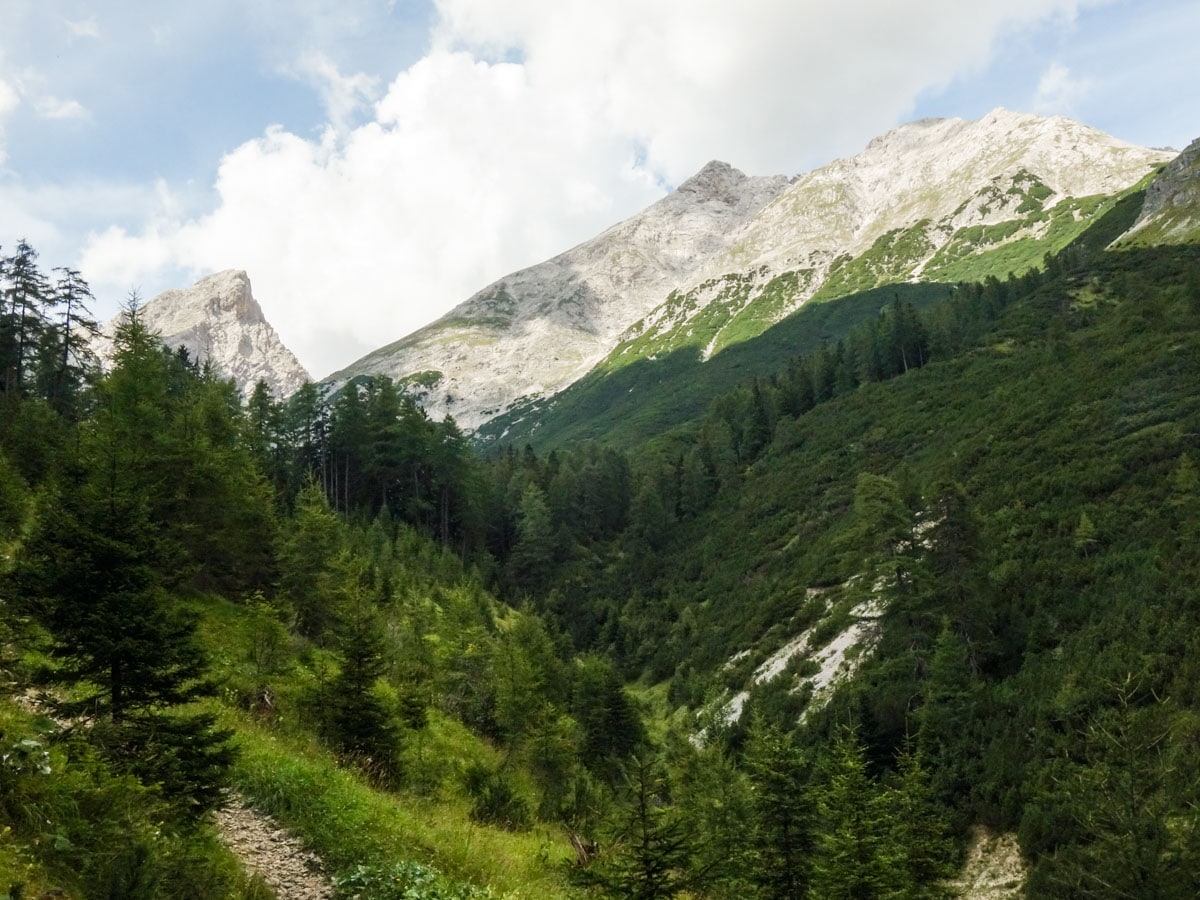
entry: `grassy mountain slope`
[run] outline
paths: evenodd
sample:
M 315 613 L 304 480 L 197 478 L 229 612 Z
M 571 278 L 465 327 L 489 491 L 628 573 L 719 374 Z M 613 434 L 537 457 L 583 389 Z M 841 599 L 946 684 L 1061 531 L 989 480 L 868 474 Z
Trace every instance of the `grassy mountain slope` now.
M 841 583 L 855 574 L 856 559 L 831 551 L 838 532 L 850 526 L 856 473 L 903 474 L 921 485 L 947 480 L 963 484 L 985 525 L 985 542 L 999 567 L 1008 558 L 1047 587 L 1059 578 L 1041 567 L 1055 545 L 1069 546 L 1080 515 L 1087 510 L 1114 542 L 1131 548 L 1148 532 L 1137 521 L 1163 503 L 1171 464 L 1192 447 L 1200 420 L 1200 373 L 1190 364 L 1200 350 L 1195 314 L 1173 282 L 1179 271 L 1169 262 L 1149 297 L 1127 282 L 1142 265 L 1127 257 L 1114 259 L 1101 288 L 1088 281 L 1047 287 L 1015 308 L 987 346 L 947 362 L 933 364 L 892 381 L 866 386 L 809 412 L 786 430 L 778 429 L 772 450 L 746 471 L 737 491 L 723 498 L 717 510 L 680 534 L 676 549 L 688 558 L 663 567 L 671 589 L 687 583 L 697 602 L 697 634 L 712 635 L 712 643 L 688 651 L 692 663 L 711 669 L 796 613 L 807 587 Z M 1121 503 L 1126 497 L 1138 499 L 1134 510 Z
M 813 352 L 823 341 L 835 342 L 897 297 L 920 308 L 946 296 L 956 281 L 977 281 L 1024 273 L 1077 241 L 1095 245 L 1101 233 L 1113 240 L 1136 221 L 1151 175 L 1129 190 L 1113 196 L 1068 200 L 1044 210 L 1045 191 L 1038 192 L 1036 177 L 1018 181 L 1022 190 L 978 197 L 977 202 L 1008 203 L 1021 215 L 996 225 L 953 230 L 948 223 L 938 226 L 947 232 L 936 251 L 925 235 L 932 227 L 928 221 L 883 235 L 862 256 L 837 258 L 823 278 L 815 269 L 792 271 L 763 282 L 752 273 L 728 274 L 683 294 L 673 293 L 652 318 L 638 324 L 600 367 L 555 396 L 524 403 L 480 426 L 475 435 L 485 442 L 500 440 L 549 447 L 596 439 L 620 445 L 641 440 L 696 417 L 711 398 L 746 376 L 776 373 L 791 358 Z M 780 317 L 811 293 L 813 299 L 780 321 Z
M 698 418 L 713 397 L 749 376 L 774 374 L 796 356 L 816 351 L 825 342 L 835 342 L 855 325 L 874 316 L 898 297 L 921 308 L 951 294 L 953 286 L 896 284 L 845 298 L 837 303 L 808 305 L 756 338 L 732 346 L 705 362 L 695 348 L 675 349 L 660 357 L 651 355 L 625 365 L 599 368 L 551 399 L 529 404 L 486 423 L 475 434 L 480 440 L 509 442 L 547 448 L 591 439 L 626 447 Z

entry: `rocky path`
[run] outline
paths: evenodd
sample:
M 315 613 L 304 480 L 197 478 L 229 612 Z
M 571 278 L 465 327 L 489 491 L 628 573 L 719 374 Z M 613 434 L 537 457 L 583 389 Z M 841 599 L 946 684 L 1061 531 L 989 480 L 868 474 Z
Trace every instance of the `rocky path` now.
M 322 871 L 320 860 L 304 848 L 302 844 L 265 815 L 248 806 L 241 797 L 235 795 L 225 808 L 215 814 L 215 823 L 223 841 L 241 860 L 248 873 L 257 874 L 275 891 L 280 900 L 330 900 L 333 896 L 332 884 Z

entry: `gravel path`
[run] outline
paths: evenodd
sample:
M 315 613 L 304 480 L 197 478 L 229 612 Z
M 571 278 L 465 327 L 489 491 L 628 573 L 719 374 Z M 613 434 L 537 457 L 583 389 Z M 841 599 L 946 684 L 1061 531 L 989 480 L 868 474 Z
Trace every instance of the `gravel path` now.
M 304 848 L 302 844 L 268 817 L 248 806 L 240 796 L 234 795 L 225 808 L 215 813 L 215 823 L 223 841 L 241 860 L 247 872 L 260 875 L 281 900 L 330 900 L 334 894 L 332 884 L 322 871 L 320 860 Z

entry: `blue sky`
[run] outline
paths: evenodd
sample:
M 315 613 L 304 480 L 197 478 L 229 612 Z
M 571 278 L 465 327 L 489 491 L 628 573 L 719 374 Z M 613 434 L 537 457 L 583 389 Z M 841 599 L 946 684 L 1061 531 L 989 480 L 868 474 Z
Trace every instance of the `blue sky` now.
M 1073 117 L 1133 143 L 1181 148 L 1200 134 L 1200 5 L 1192 0 L 842 0 L 832 3 L 809 0 L 505 0 L 210 0 L 201 4 L 65 0 L 0 0 L 0 247 L 28 238 L 48 266 L 79 266 L 96 291 L 100 315 L 111 315 L 132 287 L 146 297 L 223 268 L 246 268 L 268 317 L 318 378 L 432 319 L 498 276 L 553 255 L 638 210 L 715 157 L 753 174 L 798 173 L 860 150 L 870 138 L 908 120 L 929 116 L 980 117 L 996 106 Z

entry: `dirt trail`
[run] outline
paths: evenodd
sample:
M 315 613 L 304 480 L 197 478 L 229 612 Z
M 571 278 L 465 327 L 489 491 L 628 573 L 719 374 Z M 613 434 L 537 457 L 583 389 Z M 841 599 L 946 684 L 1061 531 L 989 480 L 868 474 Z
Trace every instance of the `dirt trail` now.
M 302 844 L 268 817 L 248 806 L 241 797 L 234 795 L 226 807 L 215 814 L 214 819 L 222 840 L 239 857 L 248 873 L 257 874 L 275 891 L 280 900 L 330 900 L 333 896 L 332 884 L 322 871 L 320 860 L 304 848 Z

